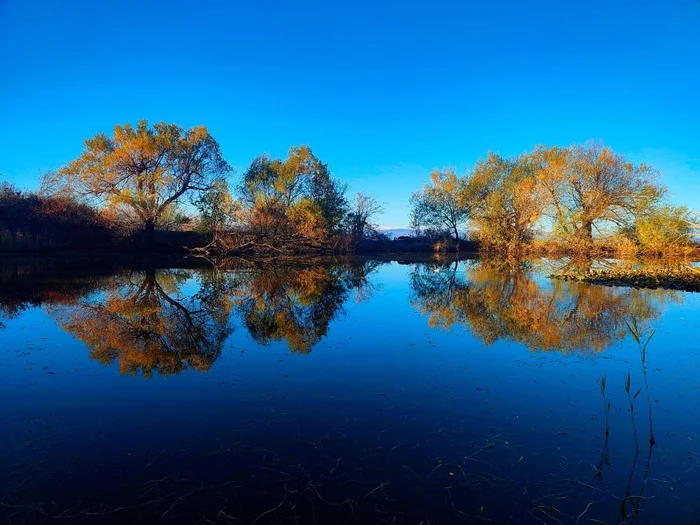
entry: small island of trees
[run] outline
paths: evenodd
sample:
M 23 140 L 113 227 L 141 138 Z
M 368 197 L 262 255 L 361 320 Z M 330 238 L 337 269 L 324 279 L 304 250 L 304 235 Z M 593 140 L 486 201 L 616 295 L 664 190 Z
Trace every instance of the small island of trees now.
M 518 256 L 525 254 L 648 255 L 686 255 L 698 249 L 693 240 L 699 220 L 691 209 L 669 203 L 658 172 L 648 165 L 636 165 L 604 145 L 594 142 L 566 147 L 539 146 L 512 159 L 490 152 L 463 175 L 450 168 L 433 171 L 427 184 L 413 194 L 406 206 L 415 236 L 392 241 L 380 232 L 377 222 L 384 208 L 376 198 L 363 192 L 349 198 L 346 184 L 333 177 L 329 167 L 306 145 L 291 147 L 285 159 L 259 155 L 236 181 L 215 139 L 204 125 L 186 129 L 174 124 L 140 122 L 136 125 L 116 125 L 111 136 L 101 133 L 85 141 L 82 154 L 61 169 L 44 175 L 39 192 L 24 192 L 4 182 L 0 186 L 0 251 L 9 252 L 116 247 L 151 248 L 163 244 L 164 233 L 180 231 L 174 243 L 194 254 L 291 254 L 434 250 L 441 251 L 475 250 Z

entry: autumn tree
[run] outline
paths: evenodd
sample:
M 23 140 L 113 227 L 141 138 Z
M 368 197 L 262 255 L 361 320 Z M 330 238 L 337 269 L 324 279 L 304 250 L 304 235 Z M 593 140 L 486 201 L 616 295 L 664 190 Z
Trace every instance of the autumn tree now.
M 542 187 L 538 184 L 534 175 L 537 165 L 532 155 L 523 155 L 517 158 L 506 159 L 494 153 L 489 153 L 487 157 L 478 161 L 467 183 L 465 190 L 472 200 L 472 222 L 476 226 L 480 240 L 485 244 L 511 251 L 517 252 L 527 243 L 533 239 L 537 225 L 544 212 L 546 204 L 546 196 Z
M 357 246 L 362 240 L 377 233 L 377 226 L 374 222 L 377 216 L 384 212 L 384 206 L 373 197 L 360 191 L 356 196 L 356 199 L 353 207 L 347 215 L 347 230 L 353 246 Z
M 459 231 L 469 216 L 471 208 L 469 199 L 465 199 L 465 179 L 458 176 L 453 169 L 435 170 L 430 174 L 431 182 L 412 195 L 410 203 L 411 209 L 410 216 L 412 229 L 419 231 L 429 230 L 443 232 L 453 235 L 456 243 L 456 249 L 459 250 L 460 235 Z
M 646 209 L 642 210 L 637 214 L 634 227 L 630 234 L 637 243 L 641 252 L 653 253 L 657 254 L 685 252 L 692 249 L 695 230 L 698 219 L 687 207 L 661 203 L 653 205 Z
M 582 242 L 584 246 L 592 246 L 594 239 L 594 231 L 603 232 L 607 226 L 625 227 L 632 219 L 640 199 L 646 194 L 652 193 L 656 190 L 652 183 L 656 172 L 645 164 L 635 165 L 605 146 L 597 143 L 588 143 L 584 145 L 574 145 L 568 148 L 538 147 L 535 152 L 542 165 L 536 178 L 548 195 L 557 233 L 561 234 L 570 243 Z
M 76 159 L 46 179 L 43 187 L 56 191 L 64 191 L 134 217 L 142 226 L 147 240 L 152 243 L 154 231 L 163 217 L 184 197 L 209 189 L 216 178 L 226 174 L 231 169 L 222 156 L 219 145 L 204 126 L 197 126 L 186 130 L 174 124 L 158 123 L 150 127 L 145 120 L 141 120 L 135 127 L 129 124 L 115 126 L 111 137 L 102 132 L 86 140 L 82 154 Z
M 226 250 L 225 240 L 228 233 L 233 229 L 239 226 L 242 219 L 241 203 L 234 199 L 230 192 L 227 180 L 223 177 L 214 181 L 209 190 L 200 194 L 193 202 L 199 212 L 200 218 L 199 229 L 211 237 L 210 246 Z
M 341 231 L 347 208 L 344 186 L 331 177 L 327 165 L 319 160 L 307 146 L 291 147 L 286 159 L 274 159 L 267 155 L 256 158 L 245 173 L 239 189 L 240 198 L 247 216 L 247 227 L 262 240 L 278 245 L 292 245 L 316 248 L 328 243 Z

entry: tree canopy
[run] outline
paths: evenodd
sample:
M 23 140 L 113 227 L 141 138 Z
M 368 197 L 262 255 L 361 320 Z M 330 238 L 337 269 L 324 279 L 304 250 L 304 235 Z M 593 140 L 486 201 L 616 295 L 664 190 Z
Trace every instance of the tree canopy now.
M 345 186 L 332 178 L 327 165 L 319 160 L 308 146 L 291 147 L 286 159 L 273 159 L 268 154 L 256 158 L 244 174 L 239 190 L 242 205 L 247 213 L 247 227 L 260 238 L 278 245 L 291 243 L 301 246 L 318 247 L 331 241 L 334 235 L 341 232 L 348 206 L 345 196 Z
M 473 203 L 473 223 L 483 244 L 502 247 L 509 251 L 518 251 L 523 245 L 534 238 L 536 227 L 544 212 L 546 200 L 542 187 L 537 184 L 535 177 L 536 163 L 530 154 L 511 159 L 505 159 L 495 153 L 489 153 L 486 159 L 478 161 L 467 184 L 469 195 Z
M 538 182 L 547 192 L 550 198 L 555 223 L 561 235 L 572 240 L 579 240 L 588 245 L 593 243 L 594 231 L 601 231 L 608 223 L 622 228 L 633 219 L 634 213 L 641 201 L 664 190 L 652 185 L 657 172 L 645 164 L 635 165 L 602 144 L 588 143 L 584 145 L 574 145 L 568 148 L 537 148 L 534 155 L 542 160 L 542 168 L 538 174 Z
M 221 154 L 219 145 L 204 126 L 197 126 L 186 130 L 179 126 L 160 122 L 150 126 L 144 119 L 135 126 L 128 124 L 115 126 L 111 137 L 102 132 L 86 140 L 81 155 L 56 173 L 48 174 L 43 186 L 49 191 L 67 192 L 87 200 L 98 203 L 127 216 L 139 223 L 150 238 L 161 219 L 186 195 L 208 190 L 216 179 L 225 175 L 231 170 Z
M 658 172 L 645 164 L 636 165 L 603 144 L 591 142 L 585 144 L 560 147 L 538 146 L 532 151 L 507 159 L 493 152 L 479 160 L 467 174 L 459 176 L 453 170 L 435 171 L 431 174 L 431 182 L 411 197 L 411 218 L 413 229 L 425 232 L 432 231 L 451 236 L 459 242 L 459 229 L 467 224 L 483 248 L 518 253 L 540 240 L 547 249 L 581 252 L 632 250 L 637 252 L 661 254 L 682 252 L 692 249 L 694 232 L 699 219 L 688 208 L 675 206 L 665 201 L 666 189 L 657 182 Z
M 463 226 L 470 213 L 470 200 L 466 198 L 466 182 L 464 178 L 458 177 L 455 171 L 451 169 L 445 170 L 434 170 L 430 176 L 431 181 L 420 190 L 414 193 L 411 198 L 411 227 L 418 232 L 446 233 L 453 235 L 458 247 L 460 236 L 459 229 Z

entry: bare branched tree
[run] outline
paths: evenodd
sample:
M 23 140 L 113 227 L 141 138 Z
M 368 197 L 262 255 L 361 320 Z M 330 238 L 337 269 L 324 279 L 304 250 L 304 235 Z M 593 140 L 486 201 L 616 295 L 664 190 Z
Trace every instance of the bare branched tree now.
M 349 212 L 347 218 L 348 226 L 348 230 L 353 246 L 357 246 L 363 239 L 377 235 L 377 230 L 378 226 L 374 221 L 377 216 L 382 214 L 385 210 L 383 204 L 379 202 L 374 198 L 360 191 L 356 196 L 354 208 Z

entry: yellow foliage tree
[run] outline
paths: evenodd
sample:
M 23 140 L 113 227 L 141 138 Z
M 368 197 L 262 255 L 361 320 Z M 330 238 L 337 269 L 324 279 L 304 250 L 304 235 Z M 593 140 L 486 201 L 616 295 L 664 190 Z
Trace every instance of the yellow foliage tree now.
M 635 223 L 634 232 L 640 251 L 653 254 L 682 253 L 690 252 L 693 247 L 693 236 L 698 219 L 689 209 L 683 206 L 674 206 L 669 204 L 655 205 L 639 214 Z
M 604 233 L 608 226 L 623 228 L 631 223 L 640 200 L 660 191 L 653 183 L 657 173 L 645 164 L 635 165 L 604 145 L 592 142 L 584 145 L 574 145 L 567 148 L 537 147 L 533 155 L 540 163 L 540 168 L 536 174 L 538 182 L 548 194 L 557 233 L 565 238 L 569 244 L 581 244 L 589 248 L 594 242 L 594 232 Z
M 410 220 L 412 229 L 426 232 L 445 233 L 454 237 L 457 251 L 459 250 L 460 234 L 459 229 L 464 226 L 471 210 L 471 201 L 465 198 L 465 179 L 458 176 L 452 168 L 444 170 L 434 170 L 430 176 L 430 184 L 426 184 L 423 188 L 412 195 L 410 204 L 411 208 Z
M 537 225 L 545 211 L 546 197 L 544 190 L 537 182 L 535 177 L 536 163 L 530 154 L 514 159 L 505 159 L 495 153 L 489 153 L 487 157 L 478 161 L 465 187 L 466 197 L 472 200 L 472 222 L 476 228 L 481 241 L 486 247 L 491 246 L 511 252 L 519 252 L 524 245 L 533 239 Z
M 83 152 L 79 157 L 57 172 L 48 175 L 43 186 L 50 191 L 64 191 L 132 216 L 141 224 L 149 241 L 153 241 L 153 233 L 160 220 L 186 195 L 209 189 L 215 179 L 229 172 L 230 168 L 223 158 L 218 144 L 203 125 L 186 130 L 174 124 L 158 123 L 150 127 L 145 120 L 141 120 L 135 127 L 129 124 L 115 126 L 111 137 L 101 133 L 85 141 Z
M 254 160 L 244 175 L 239 191 L 244 208 L 247 213 L 246 227 L 257 237 L 258 241 L 279 247 L 287 246 L 317 248 L 329 242 L 341 231 L 347 210 L 347 202 L 345 198 L 345 187 L 332 178 L 327 166 L 316 157 L 308 146 L 291 147 L 286 159 L 274 159 L 266 154 Z

